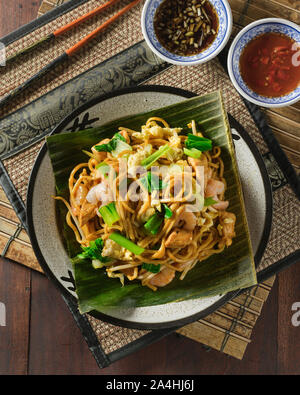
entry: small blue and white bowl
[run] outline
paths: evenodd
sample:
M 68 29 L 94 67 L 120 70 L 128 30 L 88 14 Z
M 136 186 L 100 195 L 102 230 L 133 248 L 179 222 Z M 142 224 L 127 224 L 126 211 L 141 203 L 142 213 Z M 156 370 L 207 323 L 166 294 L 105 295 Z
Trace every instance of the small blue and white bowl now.
M 219 20 L 219 30 L 217 36 L 211 45 L 204 51 L 196 55 L 190 56 L 182 56 L 174 54 L 170 52 L 160 44 L 155 33 L 154 24 L 154 19 L 157 8 L 159 7 L 163 0 L 146 0 L 141 17 L 142 30 L 145 40 L 152 51 L 158 56 L 165 61 L 173 64 L 186 66 L 187 65 L 194 65 L 204 63 L 214 58 L 220 53 L 227 43 L 231 34 L 232 28 L 232 16 L 231 9 L 227 0 L 209 0 L 216 10 Z
M 227 62 L 229 75 L 233 84 L 239 93 L 246 99 L 251 102 L 260 106 L 272 108 L 288 106 L 300 100 L 300 83 L 294 91 L 286 95 L 279 97 L 268 97 L 262 96 L 256 93 L 247 86 L 242 77 L 240 71 L 240 57 L 245 47 L 251 40 L 260 35 L 271 32 L 281 33 L 295 40 L 299 45 L 299 51 L 300 49 L 300 27 L 296 24 L 284 19 L 276 18 L 266 18 L 254 22 L 248 25 L 243 29 L 239 33 L 235 38 L 230 48 Z

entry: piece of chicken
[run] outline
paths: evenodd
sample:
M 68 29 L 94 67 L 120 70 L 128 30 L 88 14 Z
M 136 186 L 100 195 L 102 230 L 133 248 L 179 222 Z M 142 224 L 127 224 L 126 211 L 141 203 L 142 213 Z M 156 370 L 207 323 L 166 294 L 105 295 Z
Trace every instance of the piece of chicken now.
M 153 286 L 159 287 L 163 287 L 170 283 L 174 278 L 175 276 L 175 270 L 170 269 L 170 268 L 167 267 L 150 279 L 149 283 Z
M 165 242 L 165 246 L 168 248 L 182 248 L 186 246 L 192 241 L 193 237 L 193 232 L 182 229 L 175 229 L 169 236 Z
M 86 224 L 89 220 L 96 216 L 96 212 L 97 206 L 96 204 L 90 203 L 87 201 L 85 201 L 82 206 L 80 210 L 79 219 L 78 217 L 80 226 L 82 226 Z

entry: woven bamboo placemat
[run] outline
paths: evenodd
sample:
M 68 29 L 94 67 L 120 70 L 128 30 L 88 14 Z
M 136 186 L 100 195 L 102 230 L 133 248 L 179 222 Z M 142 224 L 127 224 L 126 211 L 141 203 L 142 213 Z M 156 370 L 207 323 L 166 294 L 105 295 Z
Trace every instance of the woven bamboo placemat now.
M 296 252 L 299 248 L 299 226 L 297 222 L 298 202 L 242 101 L 232 87 L 225 72 L 216 60 L 201 68 L 166 68 L 164 72 L 154 76 L 149 73 L 148 66 L 157 73 L 165 69 L 163 64 L 141 44 L 134 47 L 136 51 L 127 63 L 119 63 L 113 68 L 109 63 L 109 58 L 143 39 L 140 30 L 133 27 L 139 26 L 140 8 L 137 8 L 121 21 L 122 29 L 112 28 L 82 53 L 78 57 L 72 65 L 67 64 L 57 78 L 46 77 L 43 85 L 31 90 L 14 102 L 14 107 L 6 110 L 9 116 L 0 121 L 1 130 L 6 127 L 10 131 L 0 145 L 4 167 L 25 206 L 28 179 L 37 154 L 42 144 L 39 134 L 41 130 L 46 134 L 63 117 L 84 101 L 114 88 L 140 83 L 150 78 L 149 83 L 182 87 L 200 94 L 208 90 L 213 90 L 216 85 L 222 89 L 227 109 L 246 129 L 259 147 L 268 166 L 274 190 L 274 220 L 270 243 L 257 271 L 262 272 L 273 264 Z M 211 347 L 241 359 L 251 338 L 252 330 L 271 289 L 274 279 L 272 277 L 251 290 L 240 295 L 217 311 L 204 319 L 180 329 L 178 332 Z M 0 198 L 0 217 L 1 221 L 0 238 L 4 256 L 38 270 L 42 271 L 35 258 L 25 231 L 5 195 L 1 191 Z M 96 26 L 103 17 L 107 18 L 114 9 L 103 16 L 85 24 L 56 43 L 25 56 L 21 63 L 17 62 L 4 73 L 4 86 L 18 85 L 30 74 L 36 71 L 66 48 Z M 148 331 L 130 330 L 113 326 L 86 316 L 82 318 L 91 325 L 102 348 L 111 362 L 120 355 L 119 351 L 149 335 Z M 40 37 L 53 28 L 65 23 L 93 8 L 99 1 L 90 0 L 68 13 L 62 15 L 8 46 L 7 50 L 9 54 Z M 81 73 L 94 67 L 89 73 L 82 88 L 78 94 Z M 107 60 L 107 65 L 100 77 L 96 65 Z M 61 84 L 72 79 L 73 83 L 59 88 Z M 43 97 L 41 101 L 32 102 L 48 92 L 52 93 Z M 46 6 L 43 2 L 40 12 Z M 57 107 L 57 97 L 61 99 Z M 240 16 L 236 21 L 241 22 Z M 28 250 L 25 254 L 25 245 Z M 117 42 L 118 46 L 111 44 Z

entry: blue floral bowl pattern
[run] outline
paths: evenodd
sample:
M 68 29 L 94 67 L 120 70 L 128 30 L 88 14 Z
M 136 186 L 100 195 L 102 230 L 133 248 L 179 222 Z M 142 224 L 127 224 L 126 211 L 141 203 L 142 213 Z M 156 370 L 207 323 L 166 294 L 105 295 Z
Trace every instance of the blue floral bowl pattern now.
M 174 54 L 170 52 L 160 44 L 155 33 L 154 26 L 154 18 L 157 9 L 162 2 L 162 0 L 149 0 L 145 3 L 142 15 L 142 28 L 145 39 L 147 43 L 154 52 L 163 59 L 171 63 L 183 65 L 192 65 L 206 62 L 216 56 L 225 46 L 230 36 L 232 28 L 232 16 L 230 7 L 227 0 L 209 0 L 216 10 L 219 20 L 219 28 L 217 36 L 213 42 L 205 51 L 193 56 L 182 56 Z
M 245 83 L 241 75 L 239 62 L 242 51 L 249 42 L 256 37 L 264 33 L 273 32 L 284 34 L 296 41 L 300 43 L 300 30 L 296 25 L 284 20 L 277 21 L 271 20 L 263 20 L 258 25 L 256 21 L 241 31 L 232 44 L 228 57 L 228 70 L 232 81 L 238 91 L 248 100 L 256 104 L 267 107 L 276 107 L 289 105 L 299 100 L 300 98 L 300 85 L 292 92 L 286 95 L 279 97 L 274 97 L 276 98 L 262 96 L 251 90 Z

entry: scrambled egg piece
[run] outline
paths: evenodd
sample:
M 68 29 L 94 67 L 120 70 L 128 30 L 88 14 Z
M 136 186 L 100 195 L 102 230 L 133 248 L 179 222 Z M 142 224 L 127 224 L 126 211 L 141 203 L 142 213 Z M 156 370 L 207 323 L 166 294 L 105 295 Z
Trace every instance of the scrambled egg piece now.
M 125 261 L 129 261 L 133 259 L 133 255 L 132 252 L 131 252 L 110 239 L 106 239 L 108 240 L 105 240 L 104 245 L 102 252 L 102 256 L 106 257 L 110 257 L 119 260 Z
M 168 158 L 173 161 L 177 161 L 181 159 L 183 155 L 183 150 L 181 147 L 181 140 L 177 133 L 174 133 L 169 139 L 172 150 L 168 152 L 171 154 L 171 158 Z
M 149 137 L 162 138 L 171 136 L 176 135 L 181 132 L 182 128 L 164 128 L 158 125 L 153 126 L 149 128 L 144 125 L 143 125 L 141 129 L 141 132 L 133 133 L 134 138 L 144 139 Z
M 170 161 L 175 162 L 181 159 L 183 155 L 183 151 L 180 147 L 181 142 L 179 136 L 175 136 L 175 135 L 169 138 L 171 150 L 166 153 L 166 156 Z
M 143 159 L 147 158 L 152 152 L 152 145 L 150 144 L 148 144 L 145 148 L 144 150 L 139 150 L 134 154 L 129 155 L 128 160 L 128 173 L 134 175 L 136 167 L 140 166 Z
M 169 138 L 170 144 L 173 148 L 180 148 L 181 142 L 181 140 L 179 136 L 177 135 L 179 134 L 174 134 Z
M 169 145 L 172 149 L 165 155 L 169 160 L 174 161 L 181 159 L 183 155 L 183 150 L 180 148 L 181 144 L 181 140 L 178 134 L 183 130 L 180 128 L 165 128 L 158 125 L 155 125 L 149 128 L 143 125 L 140 132 L 133 133 L 133 137 L 143 140 L 147 139 L 151 137 L 159 139 L 166 139 L 169 141 Z

